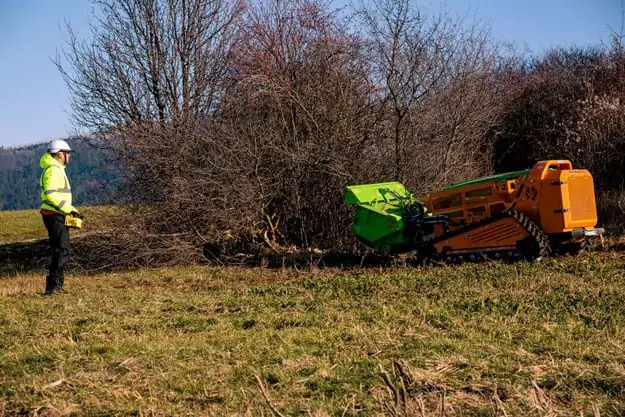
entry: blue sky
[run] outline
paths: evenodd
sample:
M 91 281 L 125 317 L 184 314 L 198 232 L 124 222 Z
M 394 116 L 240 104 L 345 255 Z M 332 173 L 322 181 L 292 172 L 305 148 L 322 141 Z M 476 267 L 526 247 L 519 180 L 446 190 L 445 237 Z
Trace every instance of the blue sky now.
M 67 89 L 61 76 L 51 60 L 64 45 L 63 22 L 67 18 L 79 34 L 87 35 L 92 6 L 88 0 L 0 0 L 0 146 L 18 146 L 47 141 L 68 136 L 75 131 L 69 120 L 70 105 Z M 512 42 L 537 54 L 552 46 L 592 45 L 608 41 L 612 30 L 621 31 L 621 0 L 446 0 L 447 8 L 455 13 L 469 12 L 492 26 L 492 35 L 499 40 Z M 422 4 L 432 7 L 438 7 L 440 0 L 421 0 Z

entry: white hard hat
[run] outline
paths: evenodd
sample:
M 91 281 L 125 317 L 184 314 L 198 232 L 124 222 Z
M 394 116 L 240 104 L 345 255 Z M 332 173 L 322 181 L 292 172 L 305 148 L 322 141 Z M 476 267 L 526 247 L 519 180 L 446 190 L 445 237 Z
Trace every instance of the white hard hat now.
M 67 142 L 63 140 L 53 140 L 49 145 L 47 151 L 52 154 L 56 153 L 60 151 L 70 151 L 71 153 L 71 149 Z

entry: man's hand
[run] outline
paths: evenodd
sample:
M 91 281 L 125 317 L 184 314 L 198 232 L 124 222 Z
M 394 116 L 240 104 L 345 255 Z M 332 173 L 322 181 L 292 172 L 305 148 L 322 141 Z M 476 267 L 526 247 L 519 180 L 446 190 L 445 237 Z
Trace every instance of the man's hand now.
M 72 211 L 70 214 L 74 217 L 81 219 L 84 219 L 84 216 L 80 213 L 76 211 Z

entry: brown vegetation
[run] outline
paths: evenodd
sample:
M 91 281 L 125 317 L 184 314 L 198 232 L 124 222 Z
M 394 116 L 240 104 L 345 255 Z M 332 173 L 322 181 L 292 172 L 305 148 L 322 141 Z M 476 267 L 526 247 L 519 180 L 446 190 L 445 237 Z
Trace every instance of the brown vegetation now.
M 625 55 L 616 43 L 610 50 L 588 49 L 556 50 L 533 62 L 523 80 L 524 85 L 506 113 L 493 155 L 496 169 L 520 169 L 528 167 L 534 161 L 546 158 L 569 158 L 576 167 L 586 168 L 593 174 L 598 197 L 598 209 L 603 225 L 613 232 L 622 232 L 623 208 L 623 194 L 625 179 Z
M 427 192 L 458 181 L 498 171 L 525 168 L 541 158 L 570 158 L 576 166 L 590 169 L 596 179 L 602 222 L 619 232 L 623 183 L 625 59 L 618 43 L 606 50 L 555 51 L 534 60 L 504 53 L 483 27 L 443 13 L 431 16 L 409 1 L 375 0 L 364 9 L 339 13 L 322 0 L 252 2 L 200 0 L 106 0 L 99 2 L 104 13 L 94 29 L 93 43 L 86 43 L 70 35 L 67 69 L 58 62 L 72 93 L 75 122 L 92 130 L 126 161 L 128 168 L 127 198 L 136 204 L 109 236 L 103 236 L 97 245 L 118 248 L 120 261 L 143 259 L 151 263 L 174 262 L 202 252 L 197 249 L 203 243 L 210 253 L 316 247 L 354 252 L 349 212 L 342 204 L 344 187 L 348 184 L 400 180 L 415 192 Z M 168 257 L 155 256 L 167 247 Z

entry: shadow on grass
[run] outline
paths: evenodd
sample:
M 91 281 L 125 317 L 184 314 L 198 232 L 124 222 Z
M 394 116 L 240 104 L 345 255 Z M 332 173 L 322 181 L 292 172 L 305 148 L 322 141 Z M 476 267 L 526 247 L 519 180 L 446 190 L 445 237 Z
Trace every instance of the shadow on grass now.
M 49 244 L 47 239 L 23 242 L 0 244 L 0 277 L 9 276 L 13 276 L 22 273 L 46 270 L 49 262 Z
M 208 245 L 204 245 L 203 250 L 206 260 L 209 264 L 254 267 L 263 267 L 272 269 L 281 268 L 287 268 L 350 269 L 357 268 L 390 267 L 404 264 L 400 257 L 371 254 L 362 255 L 333 251 L 316 252 L 312 251 L 302 251 L 287 253 L 247 254 L 228 255 L 220 254 Z
M 0 278 L 13 276 L 25 273 L 36 273 L 47 274 L 51 254 L 48 237 L 37 240 L 33 240 L 18 242 L 4 243 L 0 244 Z M 73 238 L 70 244 L 70 259 L 69 263 L 66 267 L 66 271 L 78 269 L 82 269 L 78 264 L 77 259 L 82 263 L 82 254 L 85 250 L 84 242 L 79 238 Z
M 162 254 L 150 253 L 150 256 L 136 257 L 133 261 L 128 258 L 128 249 L 120 245 L 113 247 L 110 242 L 103 242 L 101 236 L 72 239 L 70 260 L 67 270 L 79 270 L 83 273 L 99 273 L 134 269 L 149 266 L 153 267 L 164 266 L 198 264 L 222 266 L 262 267 L 271 269 L 282 268 L 349 269 L 398 267 L 413 264 L 409 259 L 399 256 L 386 256 L 381 254 L 369 253 L 365 255 L 335 251 L 301 251 L 289 253 L 276 253 L 254 254 L 250 253 L 230 254 L 221 253 L 214 247 L 206 245 L 198 250 L 199 256 L 190 256 L 184 259 L 179 257 L 180 251 L 173 251 Z M 48 266 L 50 253 L 47 238 L 33 241 L 0 244 L 0 278 L 19 274 L 36 272 L 45 273 Z M 621 242 L 594 252 L 625 252 L 625 244 Z
M 214 254 L 206 245 L 202 251 L 204 255 L 203 259 L 195 259 L 196 263 L 220 266 L 234 266 L 276 268 L 338 268 L 345 269 L 398 266 L 403 262 L 396 257 L 373 254 L 361 255 L 337 252 L 312 252 L 302 251 L 293 253 L 243 254 Z M 0 244 L 0 278 L 35 272 L 46 273 L 50 258 L 49 244 L 47 238 L 33 241 Z M 123 255 L 119 248 L 104 250 L 94 250 L 94 240 L 77 238 L 71 240 L 71 249 L 70 260 L 66 271 L 79 270 L 83 273 L 98 273 L 134 269 L 151 263 L 146 261 L 124 265 L 124 262 L 110 262 L 111 258 L 122 259 Z M 190 263 L 188 258 L 177 262 L 173 259 L 158 259 L 158 256 L 152 256 L 153 266 Z

